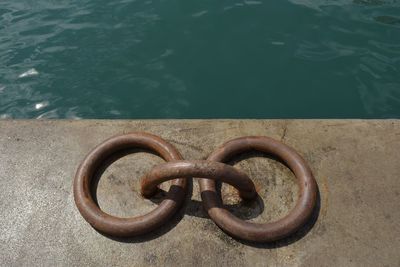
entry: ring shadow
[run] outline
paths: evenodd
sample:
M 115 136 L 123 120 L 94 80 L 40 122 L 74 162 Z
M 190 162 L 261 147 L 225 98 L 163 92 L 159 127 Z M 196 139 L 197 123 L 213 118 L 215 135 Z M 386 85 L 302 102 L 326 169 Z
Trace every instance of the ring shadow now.
M 317 183 L 316 186 L 316 202 L 312 212 L 309 218 L 305 224 L 293 233 L 286 237 L 282 239 L 276 241 L 261 243 L 240 239 L 236 237 L 230 236 L 235 240 L 245 245 L 254 247 L 258 248 L 273 249 L 287 246 L 298 241 L 308 234 L 317 222 L 320 213 L 321 205 L 321 201 L 320 192 Z M 262 157 L 270 159 L 278 162 L 290 169 L 288 165 L 282 159 L 271 154 L 257 151 L 251 151 L 249 152 L 243 153 L 231 159 L 226 162 L 227 164 L 232 165 L 236 164 L 244 160 L 255 157 Z M 217 191 L 220 192 L 220 190 Z
M 257 194 L 256 198 L 252 200 L 243 200 L 241 199 L 239 203 L 231 204 L 223 204 L 222 202 L 223 207 L 232 213 L 239 218 L 243 220 L 247 220 L 255 218 L 259 215 L 264 211 L 264 204 L 262 198 Z M 191 216 L 202 218 L 209 218 L 208 213 L 204 209 L 202 201 L 194 200 L 189 198 L 185 207 L 185 214 Z M 163 199 L 162 197 L 155 197 L 149 200 L 156 204 L 160 204 Z M 165 191 L 160 189 L 158 194 L 162 196 L 166 195 Z M 218 190 L 218 183 L 216 183 L 218 195 L 220 195 L 220 190 Z
M 318 187 L 317 189 L 316 203 L 312 212 L 309 218 L 305 224 L 293 233 L 286 237 L 282 239 L 275 241 L 263 243 L 259 243 L 251 241 L 248 241 L 233 237 L 232 238 L 241 243 L 245 245 L 254 247 L 258 248 L 273 249 L 283 247 L 285 247 L 294 243 L 306 236 L 309 233 L 316 223 L 319 216 L 321 206 L 321 202 L 320 193 Z
M 149 241 L 157 238 L 165 234 L 174 228 L 181 220 L 184 216 L 185 207 L 190 201 L 193 189 L 192 178 L 187 178 L 187 193 L 186 193 L 182 204 L 175 213 L 171 216 L 169 220 L 160 227 L 148 233 L 133 237 L 116 237 L 100 231 L 93 227 L 92 228 L 100 234 L 112 240 L 125 243 L 139 243 Z M 105 159 L 97 169 L 91 181 L 91 194 L 93 199 L 97 206 L 99 206 L 97 195 L 97 191 L 99 182 L 106 169 L 112 164 L 123 157 L 127 156 L 131 154 L 143 152 L 152 154 L 156 156 L 160 157 L 158 154 L 150 150 L 134 148 L 129 148 L 127 149 L 123 149 L 114 153 Z M 167 192 L 160 189 L 150 200 L 155 203 L 161 203 L 161 200 L 168 199 Z M 171 185 L 170 189 L 171 191 L 180 190 L 177 186 Z M 172 196 L 171 200 L 175 200 Z

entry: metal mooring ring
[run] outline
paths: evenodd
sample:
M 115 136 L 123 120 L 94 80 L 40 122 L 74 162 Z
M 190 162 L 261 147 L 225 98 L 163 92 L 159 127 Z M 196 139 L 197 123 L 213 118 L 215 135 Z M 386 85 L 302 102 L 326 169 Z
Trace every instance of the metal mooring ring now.
M 229 165 L 218 162 L 201 160 L 194 161 L 180 161 L 164 163 L 156 166 L 142 178 L 142 195 L 145 197 L 151 197 L 157 190 L 157 186 L 161 183 L 179 177 L 199 177 L 222 181 L 227 183 L 237 188 L 242 198 L 248 200 L 254 199 L 257 195 L 254 184 L 250 178 L 243 172 Z
M 91 181 L 98 167 L 110 156 L 114 153 L 129 148 L 140 148 L 153 151 L 160 155 L 165 161 L 182 160 L 182 157 L 175 147 L 168 143 L 164 140 L 157 136 L 146 133 L 131 133 L 110 138 L 99 145 L 89 153 L 79 167 L 75 176 L 73 188 L 75 202 L 81 214 L 93 227 L 101 232 L 114 236 L 122 237 L 126 237 L 138 235 L 150 232 L 168 221 L 171 216 L 176 212 L 183 202 L 187 187 L 186 179 L 174 179 L 165 199 L 159 205 L 159 206 L 146 215 L 130 218 L 121 218 L 112 216 L 102 211 L 95 202 L 91 194 Z
M 284 144 L 271 138 L 265 137 L 254 137 L 250 136 L 234 139 L 227 142 L 210 155 L 207 160 L 222 162 L 227 162 L 234 156 L 241 153 L 249 151 L 258 151 L 271 154 L 283 160 L 292 171 L 298 180 L 299 189 L 299 198 L 294 208 L 284 217 L 275 222 L 261 224 L 244 221 L 236 217 L 222 207 L 221 199 L 217 193 L 214 180 L 206 179 L 199 179 L 199 182 L 203 204 L 211 219 L 221 228 L 226 232 L 238 238 L 249 241 L 262 242 L 275 241 L 283 238 L 295 232 L 306 223 L 312 213 L 316 203 L 317 189 L 316 182 L 309 167 L 305 161 L 296 151 Z

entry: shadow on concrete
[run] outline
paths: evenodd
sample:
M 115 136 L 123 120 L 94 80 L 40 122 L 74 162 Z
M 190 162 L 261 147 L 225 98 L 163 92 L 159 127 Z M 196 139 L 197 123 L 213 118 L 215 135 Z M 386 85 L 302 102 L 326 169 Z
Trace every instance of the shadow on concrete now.
M 243 220 L 247 220 L 255 218 L 263 212 L 264 208 L 264 204 L 262 199 L 258 194 L 256 199 L 251 201 L 247 201 L 241 200 L 241 202 L 233 204 L 223 204 L 223 207 L 228 210 L 232 213 L 239 218 Z M 195 200 L 191 199 L 188 199 L 185 206 L 185 215 L 192 216 L 202 218 L 209 218 L 209 217 L 203 206 L 202 201 Z M 165 198 L 154 198 L 150 199 L 154 204 L 158 204 Z M 162 195 L 166 195 L 166 191 L 162 191 Z
M 235 240 L 245 245 L 260 248 L 271 249 L 283 247 L 287 246 L 301 239 L 309 233 L 314 226 L 318 219 L 321 207 L 321 201 L 320 192 L 317 183 L 317 194 L 316 203 L 312 213 L 306 224 L 304 225 L 298 230 L 289 236 L 280 240 L 272 242 L 264 243 L 260 243 L 249 241 L 242 240 L 235 237 L 231 237 Z M 282 164 L 290 169 L 288 165 L 280 158 L 270 154 L 257 151 L 252 151 L 243 153 L 233 158 L 228 160 L 227 164 L 234 165 L 242 161 L 255 157 L 261 157 L 276 161 Z
M 287 246 L 298 241 L 308 234 L 314 226 L 319 216 L 321 204 L 321 201 L 319 189 L 317 187 L 317 199 L 316 204 L 312 213 L 306 224 L 298 230 L 292 234 L 287 237 L 277 241 L 265 243 L 259 243 L 247 241 L 232 237 L 235 240 L 245 245 L 254 247 L 258 248 L 273 249 Z
M 171 217 L 169 221 L 162 226 L 151 232 L 140 236 L 128 238 L 122 238 L 110 236 L 95 230 L 106 237 L 119 242 L 132 243 L 137 243 L 144 242 L 155 239 L 167 233 L 177 225 L 185 215 L 194 216 L 202 218 L 209 218 L 207 211 L 205 210 L 201 201 L 191 199 L 193 191 L 193 178 L 187 178 L 187 182 L 188 190 L 181 208 Z M 271 249 L 287 246 L 301 239 L 308 234 L 315 224 L 319 216 L 321 201 L 319 190 L 317 186 L 317 198 L 316 205 L 310 218 L 304 226 L 290 236 L 275 242 L 263 243 L 259 243 L 246 241 L 233 237 L 232 238 L 244 245 L 260 248 Z M 223 207 L 242 220 L 247 220 L 255 218 L 264 211 L 264 202 L 258 194 L 256 200 L 250 201 L 242 201 L 233 205 L 223 204 Z M 141 152 L 150 153 L 157 156 L 157 154 L 151 151 L 140 149 L 125 149 L 112 155 L 103 162 L 94 176 L 92 182 L 92 195 L 97 205 L 97 189 L 100 178 L 106 169 L 113 163 L 119 159 L 130 154 Z M 255 157 L 262 157 L 271 159 L 279 162 L 288 167 L 285 162 L 278 158 L 268 154 L 256 152 L 244 153 L 227 162 L 227 164 L 233 165 L 250 158 Z M 160 189 L 150 200 L 154 203 L 159 204 L 167 197 L 167 192 Z M 221 197 L 221 183 L 216 183 L 217 194 Z M 245 210 L 248 212 L 243 212 Z
M 186 195 L 181 208 L 162 226 L 149 233 L 134 237 L 126 238 L 117 237 L 111 236 L 105 233 L 101 232 L 94 228 L 97 232 L 104 236 L 108 238 L 119 242 L 130 243 L 137 243 L 149 241 L 157 238 L 165 234 L 175 227 L 180 221 L 183 217 L 185 213 L 185 207 L 190 201 L 192 195 L 193 187 L 192 179 L 188 177 L 187 183 L 188 191 Z M 143 152 L 148 153 L 155 155 L 159 157 L 159 155 L 153 151 L 142 149 L 124 149 L 117 152 L 106 158 L 103 162 L 98 168 L 97 172 L 95 173 L 91 182 L 91 193 L 94 201 L 99 207 L 97 196 L 97 190 L 100 179 L 103 174 L 107 168 L 115 162 L 123 157 L 127 156 L 131 154 Z M 159 203 L 163 200 L 167 198 L 166 192 L 162 190 L 159 190 L 156 195 L 152 198 L 150 200 L 155 203 Z M 174 190 L 173 184 L 169 190 Z

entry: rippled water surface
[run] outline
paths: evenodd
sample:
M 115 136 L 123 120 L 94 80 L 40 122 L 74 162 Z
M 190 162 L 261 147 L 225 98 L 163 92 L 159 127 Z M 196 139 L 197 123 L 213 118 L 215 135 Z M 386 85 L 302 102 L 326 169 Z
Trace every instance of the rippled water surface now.
M 1 0 L 0 5 L 0 118 L 283 118 L 385 118 L 400 117 L 400 0 L 242 0 L 145 0 L 141 1 L 63 0 Z

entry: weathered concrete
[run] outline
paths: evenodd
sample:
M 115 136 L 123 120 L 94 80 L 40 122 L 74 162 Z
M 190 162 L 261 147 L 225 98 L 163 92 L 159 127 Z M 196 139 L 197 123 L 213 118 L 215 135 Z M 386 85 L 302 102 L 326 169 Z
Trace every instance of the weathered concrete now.
M 127 266 L 180 265 L 233 266 L 237 265 L 272 266 L 400 266 L 400 163 L 400 120 L 374 121 L 346 120 L 298 120 L 194 121 L 190 120 L 168 121 L 4 121 L 0 123 L 0 241 L 0 261 L 7 266 L 55 265 L 92 266 Z M 72 193 L 72 182 L 77 165 L 93 147 L 110 136 L 131 131 L 146 131 L 159 135 L 176 146 L 186 159 L 202 159 L 226 140 L 245 135 L 265 135 L 279 139 L 298 150 L 310 164 L 319 185 L 320 195 L 320 209 L 316 209 L 314 220 L 293 237 L 274 244 L 258 245 L 240 242 L 223 233 L 206 215 L 201 206 L 197 181 L 193 183 L 192 195 L 187 199 L 185 206 L 170 223 L 153 234 L 128 240 L 113 240 L 98 233 L 85 222 L 74 205 Z M 297 192 L 294 177 L 285 167 L 273 160 L 257 155 L 247 155 L 239 159 L 235 166 L 247 172 L 259 188 L 263 200 L 247 206 L 239 202 L 235 191 L 224 185 L 222 190 L 226 206 L 239 216 L 256 221 L 268 221 L 283 215 L 293 206 Z M 139 152 L 119 159 L 110 165 L 101 177 L 97 193 L 99 204 L 105 211 L 122 216 L 136 215 L 150 210 L 161 197 L 146 201 L 138 195 L 139 178 L 154 165 L 163 161 L 154 155 Z

